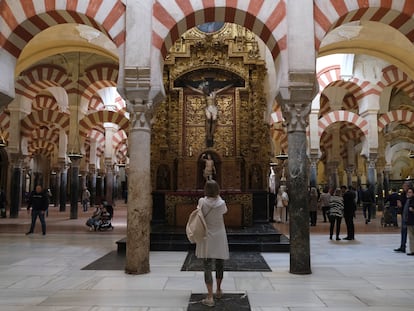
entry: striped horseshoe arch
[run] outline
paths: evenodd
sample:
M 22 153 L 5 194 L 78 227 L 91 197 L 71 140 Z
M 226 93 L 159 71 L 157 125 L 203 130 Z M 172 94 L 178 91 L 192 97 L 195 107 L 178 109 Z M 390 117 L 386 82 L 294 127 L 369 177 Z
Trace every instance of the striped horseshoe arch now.
M 157 0 L 153 6 L 153 32 L 152 37 L 153 45 L 161 51 L 161 55 L 165 58 L 171 46 L 185 31 L 203 23 L 221 21 L 238 24 L 250 30 L 263 40 L 271 52 L 274 59 L 277 59 L 282 51 L 286 49 L 287 43 L 286 4 L 284 0 L 276 0 L 272 1 L 258 0 L 253 1 L 241 0 L 231 0 L 223 1 L 223 6 L 218 7 L 214 7 L 215 1 L 211 0 L 201 1 L 178 0 L 174 1 L 166 0 Z
M 414 121 L 414 114 L 412 111 L 404 110 L 394 110 L 396 111 L 391 111 L 382 115 L 381 116 L 378 120 L 378 131 L 381 132 L 385 127 L 387 125 L 393 122 L 398 122 L 402 124 L 406 124 L 413 125 Z
M 16 58 L 18 58 L 22 50 L 26 45 L 35 35 L 52 26 L 65 23 L 75 23 L 87 25 L 96 29 L 104 33 L 110 37 L 117 47 L 121 46 L 125 41 L 125 14 L 126 8 L 124 3 L 120 0 L 59 1 L 47 0 L 2 0 L 0 3 L 0 46 Z
M 101 64 L 88 68 L 86 73 L 79 82 L 84 90 L 82 96 L 85 97 L 89 102 L 99 89 L 109 87 L 115 87 L 117 82 L 118 76 L 118 66 L 111 64 Z
M 110 122 L 118 125 L 120 129 L 122 129 L 127 132 L 129 128 L 129 119 L 123 115 L 116 112 L 104 110 L 93 113 L 89 114 L 82 119 L 79 123 L 80 128 L 79 129 L 79 134 L 84 137 L 88 136 L 89 131 L 95 127 L 96 127 L 96 124 L 102 124 L 106 122 Z
M 25 97 L 31 100 L 42 90 L 51 87 L 59 86 L 65 88 L 72 82 L 68 78 L 66 72 L 62 67 L 48 64 L 44 64 L 46 65 L 36 66 L 31 68 L 27 70 L 17 80 L 16 85 L 16 93 Z
M 318 120 L 318 135 L 321 136 L 327 127 L 332 124 L 336 122 L 348 122 L 353 124 L 362 131 L 365 136 L 368 134 L 368 122 L 364 119 L 358 115 L 352 112 L 341 110 L 337 111 L 334 111 L 327 114 Z
M 56 145 L 48 141 L 44 140 L 36 140 L 31 143 L 28 147 L 28 152 L 33 155 L 38 154 L 43 155 L 49 158 L 52 156 Z
M 403 72 L 393 65 L 391 65 L 383 70 L 382 81 L 378 82 L 378 86 L 382 89 L 388 86 L 392 86 L 398 89 L 402 90 L 412 99 L 414 99 L 414 85 L 413 80 L 410 79 L 407 74 Z
M 318 50 L 323 39 L 329 31 L 341 25 L 354 21 L 362 20 L 369 21 L 382 22 L 396 29 L 403 34 L 412 42 L 414 41 L 414 32 L 411 32 L 412 27 L 408 25 L 413 24 L 414 4 L 413 0 L 390 0 L 386 1 L 382 0 L 358 1 L 338 0 L 314 0 L 315 36 L 315 41 L 316 49 Z
M 21 122 L 21 132 L 23 137 L 29 137 L 32 135 L 32 131 L 40 125 L 44 125 L 55 124 L 60 126 L 67 133 L 69 129 L 69 115 L 58 111 L 46 110 L 38 110 L 40 111 L 35 111 L 30 114 L 24 118 Z

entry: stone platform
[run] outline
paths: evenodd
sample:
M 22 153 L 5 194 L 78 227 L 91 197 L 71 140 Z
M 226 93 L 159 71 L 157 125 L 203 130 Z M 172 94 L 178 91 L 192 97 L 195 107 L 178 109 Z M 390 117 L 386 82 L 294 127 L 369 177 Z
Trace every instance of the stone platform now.
M 227 228 L 227 233 L 230 251 L 272 252 L 289 252 L 290 246 L 289 239 L 270 224 L 256 224 L 252 226 L 240 228 Z M 154 251 L 187 251 L 195 249 L 195 244 L 189 243 L 185 233 L 185 228 L 181 227 L 177 227 L 158 224 L 152 225 L 150 250 Z M 126 238 L 116 241 L 117 245 L 117 251 L 122 254 L 126 252 Z

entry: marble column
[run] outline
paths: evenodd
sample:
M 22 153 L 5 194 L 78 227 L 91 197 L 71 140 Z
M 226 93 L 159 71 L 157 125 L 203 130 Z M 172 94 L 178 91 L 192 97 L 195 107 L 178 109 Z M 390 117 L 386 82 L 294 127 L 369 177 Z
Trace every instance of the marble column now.
M 386 164 L 384 168 L 384 189 L 385 195 L 386 197 L 389 193 L 390 189 L 390 179 L 391 165 L 387 164 Z
M 113 202 L 113 190 L 114 184 L 113 186 L 114 177 L 112 161 L 109 158 L 109 161 L 105 161 L 106 171 L 106 177 L 105 190 L 106 188 L 105 195 L 105 200 L 109 203 L 107 204 L 112 204 Z
M 96 183 L 97 185 L 96 178 L 96 172 L 95 165 L 93 164 L 89 164 L 89 184 L 91 197 L 90 198 L 90 205 L 93 206 L 95 205 L 96 201 Z
M 67 191 L 67 173 L 68 167 L 66 163 L 62 163 L 61 165 L 60 172 L 60 188 L 59 192 L 60 192 L 59 198 L 60 196 L 59 202 L 60 206 L 59 210 L 60 212 L 64 212 L 66 211 Z
M 125 272 L 132 274 L 141 274 L 150 272 L 149 260 L 151 220 L 152 212 L 151 179 L 150 168 L 150 157 L 151 127 L 150 122 L 152 115 L 151 102 L 145 103 L 139 100 L 134 102 L 131 114 L 131 127 L 129 135 L 129 148 L 130 160 L 129 169 L 127 225 L 126 262 Z
M 309 181 L 310 187 L 317 187 L 317 173 L 318 157 L 311 156 L 310 159 L 310 174 Z
M 353 166 L 349 166 L 346 168 L 347 182 L 347 187 L 352 186 L 352 178 L 354 170 L 354 167 Z
M 70 219 L 77 219 L 78 217 L 78 211 L 79 191 L 80 187 L 79 182 L 80 160 L 81 160 L 79 157 L 75 156 L 70 156 L 71 164 L 71 170 L 70 191 L 70 205 L 71 203 L 70 212 Z
M 55 207 L 58 207 L 60 204 L 60 191 L 61 177 L 61 173 L 59 168 L 56 168 L 55 171 L 56 175 L 55 176 Z
M 370 157 L 368 160 L 367 179 L 367 184 L 369 187 L 370 191 L 372 191 L 375 196 L 377 187 L 376 186 L 376 159 L 377 161 L 376 155 L 370 155 Z M 372 218 L 375 219 L 376 217 L 376 203 L 375 205 L 372 209 Z
M 289 203 L 289 219 L 290 245 L 290 273 L 299 274 L 311 274 L 310 259 L 309 215 L 308 198 L 308 169 L 306 128 L 311 107 L 311 100 L 312 96 L 306 91 L 306 87 L 303 89 L 290 89 L 290 100 L 284 100 L 282 107 L 283 115 L 286 121 L 288 136 L 288 163 L 289 185 L 288 191 L 290 200 Z
M 22 201 L 22 172 L 23 160 L 20 155 L 13 155 L 10 157 L 12 160 L 12 166 L 10 190 L 10 218 L 18 218 L 20 208 Z

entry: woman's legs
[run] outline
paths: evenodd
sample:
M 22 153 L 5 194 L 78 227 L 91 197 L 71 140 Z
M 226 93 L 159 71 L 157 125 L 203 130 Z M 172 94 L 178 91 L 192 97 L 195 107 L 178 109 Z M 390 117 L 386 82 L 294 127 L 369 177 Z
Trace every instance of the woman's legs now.
M 340 229 L 342 218 L 343 217 L 336 217 L 336 237 L 337 241 L 339 239 Z
M 330 239 L 332 239 L 333 234 L 333 230 L 335 222 L 335 217 L 331 216 L 328 217 L 328 218 L 330 222 Z
M 224 260 L 222 259 L 217 259 L 215 260 L 216 270 L 216 285 L 217 283 L 216 296 L 217 298 L 221 298 L 222 296 L 221 284 L 222 282 L 224 271 Z
M 207 258 L 203 260 L 204 264 L 204 278 L 205 282 L 208 292 L 207 298 L 209 299 L 213 299 L 213 289 L 212 270 L 212 259 L 208 258 Z

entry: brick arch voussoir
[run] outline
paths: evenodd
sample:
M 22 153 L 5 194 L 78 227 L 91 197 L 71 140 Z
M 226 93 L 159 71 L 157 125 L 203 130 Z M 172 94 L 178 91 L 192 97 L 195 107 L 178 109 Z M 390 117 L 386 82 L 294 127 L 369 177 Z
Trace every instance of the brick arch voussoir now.
M 364 119 L 358 115 L 352 112 L 348 111 L 341 110 L 337 111 L 330 112 L 318 120 L 318 134 L 321 138 L 322 135 L 329 126 L 337 122 L 348 122 L 354 125 L 361 130 L 361 131 L 366 137 L 368 134 L 368 122 Z
M 414 114 L 412 111 L 406 110 L 394 110 L 381 115 L 378 120 L 378 131 L 381 132 L 386 126 L 386 125 L 390 124 L 394 122 L 398 122 L 402 124 L 406 124 L 413 125 L 414 123 Z
M 79 132 L 81 136 L 87 137 L 89 132 L 94 128 L 96 124 L 102 124 L 106 122 L 111 123 L 118 124 L 119 128 L 124 130 L 128 133 L 129 125 L 129 119 L 125 116 L 119 113 L 111 111 L 106 110 L 102 110 L 89 114 L 82 119 L 79 123 L 80 127 Z
M 249 5 L 247 9 L 241 4 L 230 2 L 226 3 L 226 7 L 214 7 L 210 2 L 204 2 L 198 6 L 193 5 L 193 7 L 184 1 L 177 2 L 182 14 L 170 14 L 169 8 L 159 1 L 155 1 L 153 8 L 153 18 L 168 31 L 162 30 L 162 34 L 153 29 L 153 45 L 160 50 L 162 57 L 165 58 L 170 48 L 183 32 L 200 24 L 221 20 L 225 22 L 238 24 L 256 33 L 268 47 L 271 52 L 274 59 L 278 58 L 281 52 L 287 48 L 287 27 L 277 29 L 284 23 L 286 16 L 286 3 L 282 0 L 275 0 L 272 8 L 264 6 L 262 2 Z M 256 29 L 261 29 L 260 33 Z
M 30 137 L 32 132 L 34 128 L 38 127 L 40 125 L 46 125 L 51 124 L 58 125 L 67 132 L 69 127 L 69 121 L 70 123 L 69 115 L 58 111 L 50 110 L 41 110 L 39 111 L 35 111 L 30 114 L 24 118 L 21 122 L 21 127 L 22 135 L 26 137 Z
M 0 2 L 0 17 L 5 19 L 12 31 L 8 34 L 0 31 L 0 48 L 3 48 L 16 58 L 19 57 L 24 47 L 35 35 L 48 28 L 59 24 L 74 23 L 87 25 L 103 33 L 111 39 L 117 47 L 121 46 L 125 41 L 125 26 L 125 22 L 119 23 L 119 20 L 125 20 L 126 12 L 126 5 L 120 0 L 92 0 L 87 2 L 87 5 L 78 6 L 76 1 L 66 1 L 58 10 L 55 1 L 44 6 L 34 4 L 35 0 L 29 0 L 24 3 L 26 9 L 23 11 L 19 10 L 15 10 L 5 1 Z

